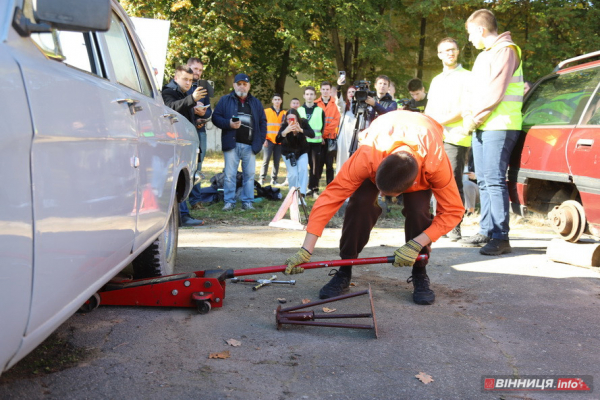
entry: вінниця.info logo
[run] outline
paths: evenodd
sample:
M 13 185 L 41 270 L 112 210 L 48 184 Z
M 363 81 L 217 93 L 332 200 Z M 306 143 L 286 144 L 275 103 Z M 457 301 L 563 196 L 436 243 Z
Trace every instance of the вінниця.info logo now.
M 585 375 L 548 375 L 546 376 L 530 375 L 517 378 L 513 376 L 483 376 L 482 379 L 483 392 L 521 391 L 580 392 L 592 393 L 593 389 L 593 377 Z

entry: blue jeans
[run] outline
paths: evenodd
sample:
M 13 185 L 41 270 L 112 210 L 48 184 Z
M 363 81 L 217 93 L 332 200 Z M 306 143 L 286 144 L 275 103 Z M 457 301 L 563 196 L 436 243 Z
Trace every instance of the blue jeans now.
M 224 152 L 225 168 L 224 191 L 224 199 L 225 203 L 230 203 L 235 204 L 236 200 L 235 196 L 236 192 L 236 178 L 239 165 L 241 160 L 242 165 L 243 181 L 241 199 L 242 203 L 254 202 L 254 188 L 255 166 L 255 156 L 250 145 L 240 143 L 236 143 L 236 148 Z
M 495 239 L 508 240 L 509 226 L 509 199 L 506 181 L 506 175 L 512 151 L 521 132 L 516 130 L 496 131 L 478 131 L 473 134 L 472 146 L 475 168 L 480 193 L 481 215 L 479 233 Z
M 290 162 L 287 158 L 287 156 L 283 156 L 287 171 L 287 176 L 289 187 L 295 187 L 300 189 L 300 193 L 305 195 L 307 191 L 308 179 L 308 154 L 304 153 L 298 158 L 296 162 L 296 166 L 292 166 Z

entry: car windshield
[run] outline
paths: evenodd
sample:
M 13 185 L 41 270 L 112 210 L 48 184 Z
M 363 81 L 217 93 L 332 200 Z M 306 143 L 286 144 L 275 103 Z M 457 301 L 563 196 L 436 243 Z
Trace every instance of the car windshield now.
M 596 67 L 563 74 L 558 74 L 546 79 L 537 86 L 535 90 L 528 98 L 523 108 L 524 119 L 523 124 L 526 128 L 535 125 L 569 125 L 576 124 L 586 104 L 600 80 L 600 67 Z

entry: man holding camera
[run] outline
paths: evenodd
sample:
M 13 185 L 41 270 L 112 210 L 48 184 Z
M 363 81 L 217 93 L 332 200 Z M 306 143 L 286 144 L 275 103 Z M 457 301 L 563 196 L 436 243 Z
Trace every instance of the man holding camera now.
M 198 101 L 206 96 L 207 92 L 204 88 L 198 87 L 190 94 L 187 93 L 191 89 L 193 78 L 193 71 L 186 66 L 180 66 L 176 68 L 174 78 L 168 84 L 163 87 L 162 92 L 163 99 L 166 105 L 184 116 L 194 124 L 196 119 L 194 110 Z M 186 201 L 182 201 L 179 206 L 180 214 L 180 224 L 187 227 L 203 225 L 205 223 L 201 220 L 196 220 L 190 216 L 188 207 Z
M 375 97 L 367 96 L 366 103 L 372 107 L 368 119 L 370 125 L 377 117 L 386 113 L 397 109 L 397 104 L 389 93 L 390 79 L 385 75 L 381 75 L 376 78 L 375 88 L 377 93 Z
M 212 120 L 215 125 L 222 130 L 222 146 L 225 162 L 224 197 L 225 205 L 222 211 L 234 211 L 236 202 L 236 180 L 238 168 L 241 160 L 243 178 L 241 199 L 242 205 L 242 210 L 254 210 L 253 204 L 254 198 L 255 155 L 261 151 L 266 137 L 266 116 L 261 102 L 249 93 L 251 87 L 250 78 L 245 74 L 241 73 L 234 76 L 233 91 L 229 94 L 221 97 L 214 111 Z
M 206 153 L 207 145 L 207 140 L 206 123 L 211 118 L 212 112 L 210 105 L 210 98 L 208 94 L 199 100 L 194 108 L 195 120 L 195 124 L 200 141 L 200 152 L 198 166 L 198 172 L 202 171 L 202 164 Z M 188 59 L 187 67 L 191 69 L 193 73 L 193 82 L 188 94 L 192 94 L 200 85 L 200 80 L 205 66 L 199 58 L 192 57 Z M 200 193 L 201 185 L 198 184 L 193 187 L 189 197 L 189 201 L 192 209 L 196 209 L 200 208 Z
M 317 241 L 330 219 L 339 209 L 348 197 L 350 198 L 345 214 L 340 242 L 340 258 L 345 259 L 356 259 L 369 240 L 370 234 L 382 212 L 376 201 L 379 194 L 397 196 L 402 193 L 404 198 L 402 214 L 406 217 L 404 227 L 406 244 L 399 247 L 394 254 L 396 267 L 412 267 L 412 275 L 409 281 L 414 285 L 413 300 L 416 304 L 429 305 L 435 301 L 435 294 L 430 288 L 426 270 L 427 260 L 417 260 L 418 254 L 431 254 L 431 244 L 458 224 L 463 214 L 464 210 L 448 158 L 443 149 L 442 126 L 426 115 L 404 111 L 394 111 L 376 119 L 367 130 L 368 134 L 362 144 L 350 159 L 344 163 L 339 173 L 314 204 L 310 215 L 302 248 L 294 255 L 286 260 L 286 275 L 304 272 L 301 264 L 309 262 Z M 323 299 L 334 297 L 348 291 L 351 279 L 352 266 L 345 266 L 340 268 L 330 281 L 320 289 L 319 297 Z M 437 215 L 432 217 L 429 204 L 433 192 L 438 200 Z

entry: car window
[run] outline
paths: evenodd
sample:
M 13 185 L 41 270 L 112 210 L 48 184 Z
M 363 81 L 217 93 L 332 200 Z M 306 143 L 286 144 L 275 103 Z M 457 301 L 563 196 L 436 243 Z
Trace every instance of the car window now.
M 148 77 L 144 70 L 139 54 L 134 46 L 125 26 L 116 14 L 112 14 L 111 26 L 109 30 L 105 35 L 112 63 L 116 76 L 118 82 L 132 89 L 151 97 L 152 91 Z
M 52 32 L 34 33 L 30 35 L 32 39 L 46 56 L 76 68 L 100 76 L 104 76 L 98 62 L 95 39 L 90 33 L 72 32 L 53 30 Z
M 594 68 L 563 74 L 557 74 L 540 83 L 525 103 L 523 111 L 524 116 L 523 125 L 527 126 L 540 125 L 567 125 L 576 124 L 583 109 L 600 80 L 600 68 Z
M 589 106 L 582 120 L 582 124 L 587 125 L 600 125 L 600 90 L 597 90 L 591 101 Z

